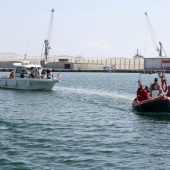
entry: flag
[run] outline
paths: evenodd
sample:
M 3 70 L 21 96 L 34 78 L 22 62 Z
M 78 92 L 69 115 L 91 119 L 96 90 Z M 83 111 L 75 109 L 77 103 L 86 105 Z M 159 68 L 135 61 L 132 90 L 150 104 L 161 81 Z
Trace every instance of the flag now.
M 60 72 L 59 74 L 58 72 L 57 77 L 60 81 L 61 77 Z

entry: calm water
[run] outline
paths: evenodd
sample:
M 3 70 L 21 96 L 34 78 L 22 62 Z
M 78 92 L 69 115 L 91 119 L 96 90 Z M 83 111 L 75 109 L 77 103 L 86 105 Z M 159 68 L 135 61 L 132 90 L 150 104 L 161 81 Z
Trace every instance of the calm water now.
M 28 170 L 72 170 L 111 170 L 116 169 L 121 170 L 141 170 L 146 169 L 157 170 L 170 169 L 170 113 L 139 113 L 134 111 L 131 104 L 135 96 L 139 74 L 111 73 L 61 73 L 62 79 L 60 83 L 56 85 L 52 91 L 36 91 L 8 90 L 0 89 L 0 169 L 5 170 L 17 169 Z M 153 82 L 155 75 L 141 75 L 146 85 Z M 1 76 L 8 73 L 0 73 Z M 170 75 L 166 75 L 169 81 Z

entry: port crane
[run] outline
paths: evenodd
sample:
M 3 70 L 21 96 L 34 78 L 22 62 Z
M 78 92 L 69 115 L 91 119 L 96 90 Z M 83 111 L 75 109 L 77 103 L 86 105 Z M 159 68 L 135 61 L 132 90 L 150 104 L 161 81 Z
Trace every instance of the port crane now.
M 52 27 L 53 23 L 54 9 L 52 9 L 51 12 L 50 20 L 49 24 L 46 38 L 44 42 L 45 48 L 45 52 L 44 53 L 45 57 L 45 61 L 48 61 L 49 53 L 50 48 L 51 50 L 50 42 L 51 44 L 51 39 Z
M 154 29 L 151 23 L 147 14 L 147 12 L 145 12 L 146 18 L 147 23 L 149 31 L 151 36 L 152 42 L 155 48 L 159 55 L 160 56 L 162 56 L 162 50 L 164 53 L 166 57 L 166 54 L 162 44 L 158 39 L 155 31 L 154 30 Z M 159 46 L 157 42 L 157 41 L 159 42 Z M 157 40 L 155 39 L 157 38 Z

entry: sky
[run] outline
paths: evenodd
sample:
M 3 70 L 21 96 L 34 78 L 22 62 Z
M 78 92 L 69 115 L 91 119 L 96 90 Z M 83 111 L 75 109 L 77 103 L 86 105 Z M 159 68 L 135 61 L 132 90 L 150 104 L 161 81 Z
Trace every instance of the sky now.
M 158 53 L 153 45 L 151 35 L 148 28 L 146 17 L 144 13 L 147 12 L 150 21 L 158 38 L 157 44 L 160 40 L 162 44 L 167 56 L 170 56 L 170 5 L 170 0 L 0 0 L 0 53 L 8 52 L 11 53 L 16 53 L 20 56 L 24 56 L 27 52 L 27 56 L 40 56 L 43 50 L 44 41 L 47 37 L 48 28 L 51 15 L 51 10 L 54 9 L 53 22 L 51 33 L 51 45 L 50 55 L 65 55 L 77 57 L 77 56 L 85 58 L 88 57 L 100 57 L 113 58 L 118 57 L 133 58 L 138 48 L 138 50 L 140 55 L 147 57 L 154 56 L 158 56 Z

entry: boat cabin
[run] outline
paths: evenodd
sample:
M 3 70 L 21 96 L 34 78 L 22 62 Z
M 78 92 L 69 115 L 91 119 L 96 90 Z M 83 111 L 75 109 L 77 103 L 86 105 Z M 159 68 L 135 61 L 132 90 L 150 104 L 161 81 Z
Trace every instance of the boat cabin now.
M 15 78 L 16 77 L 27 77 L 27 79 L 30 75 L 32 66 L 33 68 L 37 68 L 39 70 L 42 68 L 40 67 L 42 66 L 33 64 L 27 63 L 14 63 L 13 65 L 15 66 L 14 73 Z M 23 76 L 22 76 L 23 73 Z
M 15 68 L 14 72 L 14 76 L 17 77 L 21 77 L 21 73 L 23 73 L 24 77 L 29 77 L 29 72 L 26 68 L 22 66 L 19 66 Z

